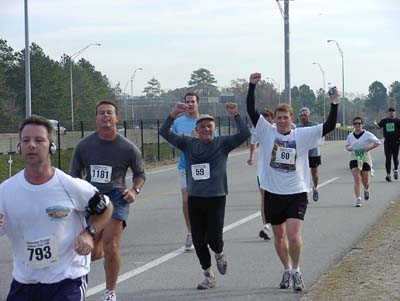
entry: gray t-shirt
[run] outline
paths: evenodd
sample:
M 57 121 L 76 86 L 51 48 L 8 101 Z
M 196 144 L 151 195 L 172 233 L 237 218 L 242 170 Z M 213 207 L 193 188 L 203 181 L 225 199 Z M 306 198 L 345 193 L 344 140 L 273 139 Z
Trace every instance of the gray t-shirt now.
M 319 157 L 320 155 L 320 151 L 318 147 L 312 149 L 310 149 L 308 155 L 310 157 Z M 305 127 L 309 127 L 318 125 L 318 123 L 314 121 L 311 121 L 306 125 L 301 122 L 297 124 L 297 127 L 300 128 Z
M 137 147 L 130 141 L 118 134 L 117 138 L 111 141 L 103 140 L 98 137 L 98 133 L 94 132 L 80 141 L 75 148 L 70 168 L 70 172 L 71 176 L 80 178 L 83 171 L 87 181 L 99 189 L 100 192 L 105 193 L 117 188 L 126 188 L 125 178 L 129 166 L 133 173 L 133 179 L 139 177 L 145 179 L 144 165 L 141 153 Z
M 184 154 L 188 196 L 209 197 L 223 196 L 228 194 L 226 168 L 227 170 L 227 158 L 230 151 L 239 146 L 250 136 L 250 132 L 246 124 L 245 125 L 239 116 L 235 117 L 239 130 L 237 134 L 230 136 L 223 136 L 215 137 L 211 142 L 206 144 L 201 142 L 198 138 L 175 134 L 170 129 L 174 120 L 169 114 L 168 117 L 160 129 L 160 133 L 167 141 L 181 150 Z

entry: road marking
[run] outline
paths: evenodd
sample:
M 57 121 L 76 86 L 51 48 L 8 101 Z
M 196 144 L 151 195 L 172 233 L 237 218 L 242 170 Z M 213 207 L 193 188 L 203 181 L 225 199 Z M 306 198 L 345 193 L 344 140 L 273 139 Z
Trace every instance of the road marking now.
M 165 255 L 147 263 L 137 268 L 120 275 L 118 278 L 117 283 L 120 283 L 134 277 L 151 269 L 180 255 L 185 253 L 184 246 L 180 248 L 175 250 Z M 260 211 L 252 214 L 244 218 L 224 227 L 223 231 L 224 233 L 233 229 L 258 217 L 261 215 Z M 92 296 L 105 289 L 105 283 L 102 283 L 87 290 L 86 297 Z M 329 184 L 335 181 L 341 177 L 335 177 L 322 183 L 318 187 L 320 188 Z
M 339 177 L 335 177 L 322 183 L 318 185 L 318 188 L 320 188 L 329 184 L 341 178 Z

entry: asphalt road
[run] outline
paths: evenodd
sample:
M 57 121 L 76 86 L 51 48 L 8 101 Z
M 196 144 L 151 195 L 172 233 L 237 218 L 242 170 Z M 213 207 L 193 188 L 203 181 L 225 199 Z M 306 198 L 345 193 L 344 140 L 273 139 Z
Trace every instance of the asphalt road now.
M 227 201 L 224 238 L 225 242 L 225 250 L 229 264 L 227 275 L 222 276 L 217 273 L 217 288 L 207 291 L 199 291 L 194 288 L 202 279 L 202 272 L 195 253 L 184 253 L 182 249 L 185 236 L 185 229 L 181 209 L 181 201 L 175 166 L 166 166 L 148 171 L 147 181 L 138 201 L 132 206 L 127 228 L 124 234 L 122 246 L 123 265 L 118 286 L 118 300 L 256 300 L 300 300 L 302 293 L 294 293 L 292 289 L 282 290 L 278 288 L 282 273 L 282 267 L 276 254 L 272 241 L 264 241 L 257 237 L 262 223 L 259 211 L 260 204 L 255 175 L 255 166 L 251 167 L 247 166 L 248 151 L 234 152 L 228 161 L 229 194 Z M 397 182 L 385 183 L 383 145 L 373 151 L 375 176 L 372 180 L 371 199 L 360 208 L 355 208 L 352 177 L 348 168 L 348 154 L 344 149 L 344 141 L 340 142 L 327 142 L 322 148 L 322 166 L 320 170 L 320 202 L 310 202 L 303 229 L 303 251 L 301 268 L 307 290 L 333 264 L 337 263 L 379 219 L 393 200 L 400 194 L 400 186 Z M 11 279 L 12 262 L 10 246 L 6 238 L 2 237 L 0 241 L 0 300 L 5 299 Z M 99 300 L 104 286 L 104 273 L 102 260 L 92 264 L 92 270 L 89 276 L 89 289 L 86 300 Z

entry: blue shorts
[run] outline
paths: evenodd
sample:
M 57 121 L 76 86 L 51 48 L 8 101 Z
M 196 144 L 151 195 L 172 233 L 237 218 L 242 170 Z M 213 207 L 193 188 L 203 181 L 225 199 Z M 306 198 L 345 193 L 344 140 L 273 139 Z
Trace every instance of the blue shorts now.
M 26 284 L 20 283 L 14 279 L 11 284 L 10 291 L 7 297 L 6 301 L 44 301 L 42 300 L 51 301 L 80 301 L 85 300 L 85 296 L 87 288 L 87 275 L 74 279 L 66 279 L 56 283 L 48 284 L 37 283 L 33 284 Z
M 126 221 L 129 215 L 129 212 L 130 204 L 126 202 L 123 198 L 123 193 L 124 189 L 118 188 L 114 189 L 109 192 L 103 193 L 109 197 L 114 207 L 112 217 L 113 219 L 120 220 L 123 222 L 125 228 L 126 224 Z

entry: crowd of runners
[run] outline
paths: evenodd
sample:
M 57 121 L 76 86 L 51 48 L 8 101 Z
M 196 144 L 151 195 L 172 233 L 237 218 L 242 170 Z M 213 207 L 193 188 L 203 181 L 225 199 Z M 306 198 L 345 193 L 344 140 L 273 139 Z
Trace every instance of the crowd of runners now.
M 91 260 L 103 259 L 106 283 L 103 301 L 117 301 L 117 281 L 121 264 L 120 244 L 131 204 L 135 202 L 146 180 L 143 159 L 137 146 L 117 133 L 118 107 L 111 101 L 100 101 L 96 107 L 96 131 L 79 142 L 74 151 L 69 175 L 51 165 L 51 156 L 55 153 L 54 128 L 47 119 L 34 115 L 25 119 L 20 128 L 18 150 L 24 160 L 24 170 L 0 184 L 0 235 L 7 235 L 13 248 L 13 277 L 7 300 L 84 300 Z M 282 280 L 278 285 L 282 290 L 291 287 L 296 291 L 304 291 L 304 284 L 300 268 L 302 245 L 302 228 L 308 204 L 308 192 L 312 192 L 312 201 L 320 201 L 318 190 L 318 168 L 321 164 L 320 147 L 328 133 L 335 129 L 340 96 L 336 88 L 328 92 L 331 102 L 330 111 L 325 122 L 321 124 L 310 120 L 310 111 L 306 106 L 298 111 L 300 122 L 295 126 L 293 107 L 280 103 L 274 110 L 264 109 L 259 112 L 255 106 L 255 92 L 262 75 L 254 72 L 250 76 L 246 104 L 252 127 L 251 132 L 241 117 L 236 103 L 226 103 L 226 110 L 237 123 L 238 133 L 228 136 L 218 136 L 214 116 L 199 114 L 199 96 L 194 93 L 186 93 L 183 102 L 177 103 L 168 115 L 159 132 L 173 147 L 179 148 L 178 179 L 182 197 L 182 209 L 187 232 L 183 249 L 188 252 L 195 251 L 204 275 L 203 280 L 196 285 L 199 290 L 214 288 L 217 282 L 212 262 L 212 250 L 218 272 L 224 276 L 228 270 L 228 260 L 224 252 L 223 232 L 226 200 L 228 192 L 227 167 L 228 154 L 251 136 L 248 165 L 254 164 L 257 145 L 259 150 L 256 176 L 260 193 L 262 224 L 259 236 L 265 240 L 273 239 L 276 252 L 283 268 Z M 363 128 L 363 117 L 353 117 L 354 130 L 348 135 L 345 148 L 350 153 L 349 166 L 354 180 L 355 206 L 361 208 L 361 184 L 366 201 L 370 196 L 370 178 L 373 167 L 370 151 L 380 145 L 380 140 L 373 134 Z M 393 179 L 398 180 L 398 162 L 400 123 L 393 108 L 389 108 L 387 117 L 373 125 L 383 129 L 386 164 L 386 181 L 391 182 L 391 160 L 394 164 Z M 125 178 L 129 168 L 132 172 L 132 183 L 126 183 Z

